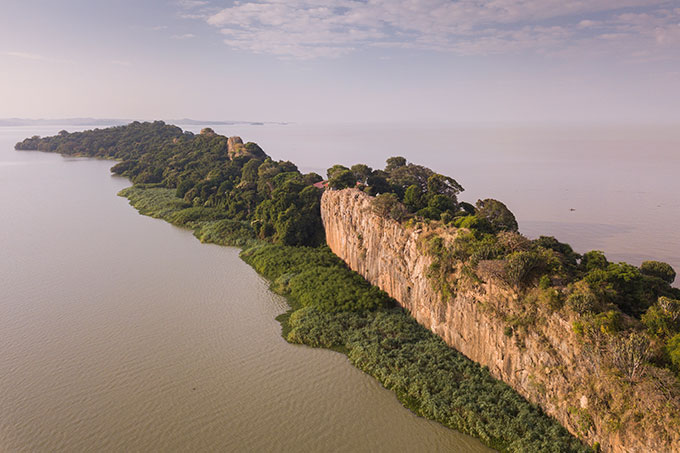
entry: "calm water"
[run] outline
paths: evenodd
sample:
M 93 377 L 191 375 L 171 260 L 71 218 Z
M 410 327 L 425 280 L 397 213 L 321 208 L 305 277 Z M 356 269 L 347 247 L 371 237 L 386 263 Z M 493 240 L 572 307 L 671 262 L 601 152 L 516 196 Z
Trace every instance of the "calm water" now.
M 274 317 L 285 310 L 285 301 L 268 291 L 266 282 L 238 258 L 237 249 L 199 244 L 190 233 L 140 215 L 115 193 L 129 184 L 125 179 L 109 177 L 110 162 L 63 158 L 57 155 L 12 151 L 13 143 L 25 135 L 56 133 L 59 129 L 40 131 L 20 128 L 0 130 L 0 449 L 4 452 L 300 451 L 466 451 L 488 451 L 475 440 L 413 415 L 374 380 L 351 366 L 342 354 L 286 344 Z
M 375 381 L 350 366 L 343 355 L 286 344 L 273 317 L 285 310 L 285 301 L 269 292 L 266 283 L 238 258 L 236 250 L 199 244 L 189 233 L 140 215 L 114 194 L 129 182 L 108 176 L 110 163 L 11 150 L 15 141 L 26 136 L 55 134 L 61 126 L 39 131 L 30 128 L 0 129 L 0 328 L 0 451 L 235 451 L 485 451 L 479 442 L 412 415 Z M 653 257 L 680 266 L 680 128 L 647 127 L 591 128 L 488 127 L 308 125 L 286 125 L 213 127 L 219 132 L 258 142 L 273 158 L 294 160 L 303 170 L 321 172 L 332 164 L 363 162 L 380 169 L 388 156 L 401 155 L 455 177 L 466 188 L 462 200 L 494 197 L 508 203 L 525 235 L 552 234 L 581 250 L 603 249 L 611 259 L 636 263 Z

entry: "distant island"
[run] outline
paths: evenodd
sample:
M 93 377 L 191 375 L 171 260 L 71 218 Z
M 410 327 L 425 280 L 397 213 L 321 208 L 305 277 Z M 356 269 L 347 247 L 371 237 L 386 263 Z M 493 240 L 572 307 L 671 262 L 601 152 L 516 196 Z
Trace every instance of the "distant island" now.
M 39 126 L 110 126 L 125 125 L 135 121 L 130 119 L 98 118 L 76 118 L 50 119 L 0 118 L 0 127 Z M 227 120 L 223 121 L 215 120 L 198 120 L 187 118 L 173 120 L 168 120 L 168 123 L 185 125 L 206 126 L 229 125 L 263 125 L 268 124 L 287 125 L 287 122 L 269 122 L 249 121 Z
M 508 452 L 677 451 L 680 446 L 680 289 L 672 287 L 677 273 L 669 264 L 645 260 L 641 266 L 610 262 L 601 250 L 578 254 L 568 245 L 546 235 L 532 240 L 520 234 L 514 214 L 500 201 L 486 198 L 471 204 L 458 199 L 464 188 L 453 178 L 395 156 L 387 160 L 385 169 L 373 169 L 364 164 L 331 166 L 325 176 L 301 172 L 292 161 L 273 161 L 257 144 L 219 135 L 206 126 L 198 135 L 160 121 L 71 133 L 64 131 L 53 137 L 31 137 L 17 144 L 15 148 L 118 160 L 111 172 L 130 178 L 134 185 L 120 192 L 140 212 L 192 230 L 200 241 L 242 247 L 241 257 L 271 281 L 271 290 L 288 297 L 291 310 L 280 318 L 287 341 L 344 352 L 354 365 L 377 379 L 414 412 L 476 437 L 495 449 Z

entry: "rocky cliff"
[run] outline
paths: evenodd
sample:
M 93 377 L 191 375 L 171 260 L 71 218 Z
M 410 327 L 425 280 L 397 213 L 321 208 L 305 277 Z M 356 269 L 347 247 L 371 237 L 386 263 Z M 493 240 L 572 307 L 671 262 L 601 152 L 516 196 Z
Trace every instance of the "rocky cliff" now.
M 457 232 L 426 225 L 408 227 L 373 213 L 369 196 L 355 189 L 347 189 L 340 191 L 326 191 L 322 197 L 321 210 L 328 246 L 353 269 L 392 296 L 423 325 L 444 339 L 447 343 L 473 360 L 488 367 L 493 376 L 506 382 L 529 400 L 539 405 L 574 434 L 592 445 L 599 444 L 603 451 L 624 452 L 680 452 L 680 405 L 672 383 L 662 371 L 651 366 L 647 378 L 632 383 L 606 369 L 573 329 L 573 319 L 559 311 L 527 310 L 518 296 L 489 277 L 446 300 L 428 276 L 434 258 L 425 252 L 423 245 L 434 233 L 453 241 Z

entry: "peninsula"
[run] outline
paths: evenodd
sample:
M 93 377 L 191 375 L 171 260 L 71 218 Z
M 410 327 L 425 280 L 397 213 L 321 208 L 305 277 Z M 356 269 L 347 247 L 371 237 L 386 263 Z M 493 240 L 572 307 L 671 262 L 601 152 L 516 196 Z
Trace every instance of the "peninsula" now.
M 242 247 L 241 257 L 272 282 L 271 289 L 287 297 L 292 309 L 281 318 L 284 337 L 291 342 L 345 352 L 351 363 L 376 378 L 414 412 L 475 436 L 502 452 L 571 452 L 596 450 L 622 452 L 680 451 L 680 290 L 672 286 L 676 273 L 668 264 L 648 260 L 640 266 L 609 262 L 601 251 L 580 254 L 552 237 L 527 238 L 519 233 L 516 218 L 500 200 L 484 199 L 472 204 L 458 200 L 464 188 L 454 179 L 397 157 L 389 158 L 385 168 L 377 171 L 363 164 L 329 167 L 326 180 L 316 173 L 302 174 L 291 161 L 273 161 L 258 145 L 218 134 L 208 127 L 196 135 L 159 121 L 72 133 L 64 131 L 53 137 L 29 137 L 15 148 L 117 160 L 111 171 L 131 179 L 133 186 L 120 192 L 143 214 L 161 218 L 177 226 L 192 229 L 200 241 Z

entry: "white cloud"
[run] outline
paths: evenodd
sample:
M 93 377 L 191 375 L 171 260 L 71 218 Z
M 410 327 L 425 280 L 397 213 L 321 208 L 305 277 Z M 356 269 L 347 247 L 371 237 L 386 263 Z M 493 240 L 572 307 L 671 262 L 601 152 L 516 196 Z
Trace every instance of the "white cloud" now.
M 195 38 L 195 35 L 191 33 L 187 33 L 185 34 L 173 35 L 172 37 L 173 39 L 182 40 L 190 39 Z
M 207 23 L 218 28 L 225 37 L 224 42 L 234 49 L 298 59 L 341 56 L 366 47 L 425 49 L 462 54 L 493 54 L 523 51 L 554 54 L 577 45 L 583 51 L 590 51 L 589 44 L 600 46 L 603 41 L 615 42 L 629 54 L 651 46 L 676 43 L 680 11 L 665 9 L 666 0 L 498 0 L 484 2 L 473 0 L 415 0 L 405 1 L 383 0 L 250 0 L 235 3 L 230 7 L 210 12 L 206 2 L 187 2 L 200 4 L 202 16 Z
M 37 54 L 22 52 L 11 51 L 9 52 L 3 52 L 4 55 L 19 58 L 28 60 L 41 61 L 51 61 L 51 59 L 47 57 Z
M 191 9 L 208 5 L 209 3 L 208 1 L 202 0 L 178 0 L 177 3 L 179 6 L 185 9 Z
M 580 28 L 589 28 L 600 25 L 602 23 L 599 21 L 597 21 L 586 19 L 579 21 L 578 26 Z

